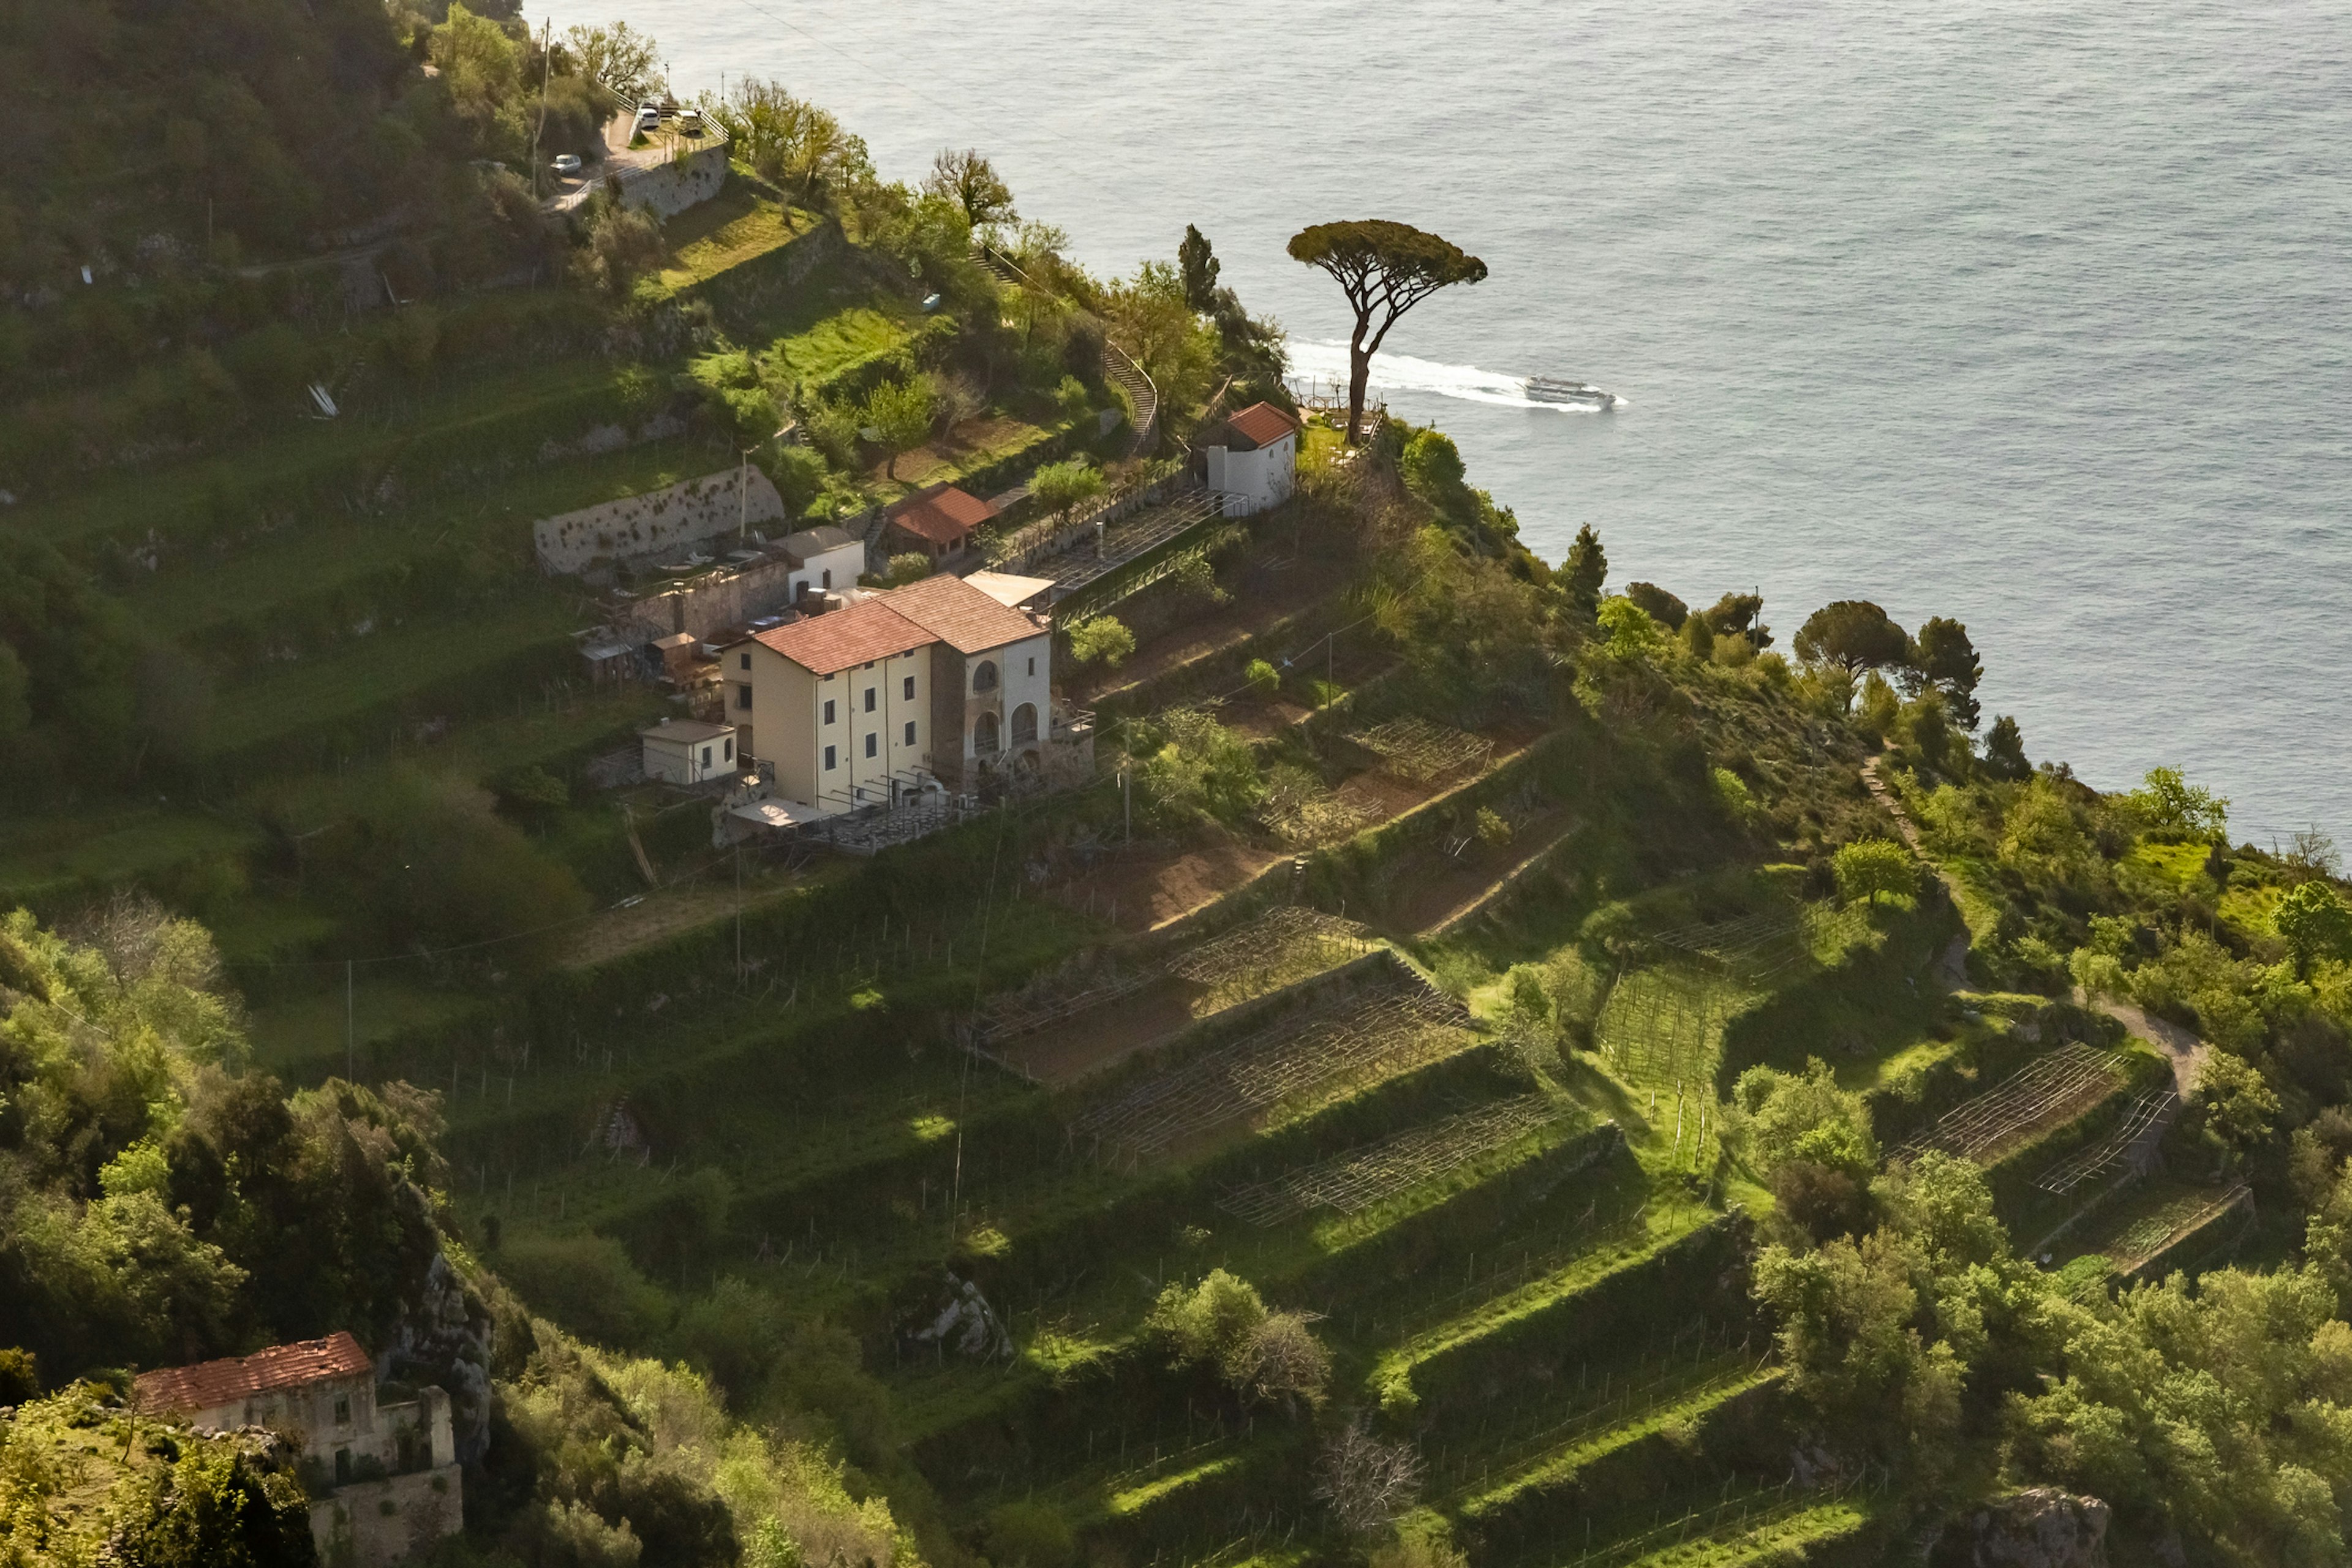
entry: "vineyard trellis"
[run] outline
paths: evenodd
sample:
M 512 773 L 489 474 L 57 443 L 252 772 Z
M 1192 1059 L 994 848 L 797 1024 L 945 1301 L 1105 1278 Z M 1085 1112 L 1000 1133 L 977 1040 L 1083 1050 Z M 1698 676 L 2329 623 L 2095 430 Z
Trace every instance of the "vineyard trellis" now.
M 2186 1194 L 2139 1218 L 2102 1250 L 2118 1273 L 2131 1276 L 2193 1234 L 2251 1198 L 2251 1188 L 2240 1182 L 2212 1198 L 2201 1194 Z
M 1406 716 L 1348 735 L 1352 742 L 1381 758 L 1388 771 L 1413 783 L 1427 784 L 1452 774 L 1474 771 L 1484 766 L 1494 752 L 1493 740 L 1414 716 Z
M 1226 1005 L 1332 967 L 1372 950 L 1362 925 L 1303 906 L 1280 906 L 1232 931 L 1179 953 L 1164 963 L 1139 963 L 1097 949 L 1013 992 L 990 998 L 971 1018 L 965 1038 L 969 1048 L 979 1049 L 1032 1034 L 1136 994 L 1170 976 L 1202 986 L 1212 1007 Z
M 1167 965 L 1167 973 L 1216 992 L 1305 963 L 1318 970 L 1370 951 L 1365 926 L 1307 906 L 1284 904 L 1231 931 L 1178 953 Z
M 2060 1160 L 2033 1181 L 2035 1188 L 2063 1197 L 2090 1181 L 2120 1174 L 2141 1150 L 2160 1136 L 2176 1113 L 2180 1101 L 2171 1088 L 2156 1088 L 2144 1092 L 2134 1100 L 2116 1131 L 2101 1142 Z
M 1612 985 L 1594 1028 L 1595 1043 L 1621 1079 L 1635 1086 L 1655 1088 L 1711 1086 L 1723 1032 L 1746 996 L 1722 982 L 1663 966 L 1622 970 Z
M 1507 1145 L 1556 1119 L 1559 1110 L 1542 1095 L 1527 1095 L 1473 1109 L 1269 1180 L 1233 1189 L 1218 1200 L 1216 1207 L 1255 1226 L 1272 1226 L 1321 1207 L 1352 1215 Z
M 1136 1160 L 1162 1152 L 1181 1141 L 1235 1121 L 1260 1116 L 1298 1095 L 1399 1072 L 1453 1052 L 1466 1037 L 1467 1013 L 1459 1003 L 1417 984 L 1412 989 L 1363 998 L 1330 997 L 1305 1016 L 1286 1016 L 1183 1066 L 1149 1079 L 1091 1108 L 1070 1125 L 1071 1137 Z
M 1804 931 L 1806 908 L 1792 901 L 1728 921 L 1695 923 L 1651 934 L 1647 942 L 1732 973 L 1770 973 L 1804 955 L 1801 944 L 1792 953 L 1788 939 Z
M 1898 1148 L 1897 1158 L 1916 1158 L 1932 1149 L 1989 1164 L 2011 1148 L 2031 1140 L 2036 1134 L 2071 1121 L 2105 1100 L 2126 1081 L 2117 1057 L 2081 1042 L 2074 1042 L 2037 1058 L 1990 1089 L 1955 1107 L 1925 1133 Z
M 1728 1327 L 1715 1334 L 1701 1318 L 1691 1352 L 1680 1351 L 1681 1333 L 1655 1358 L 1643 1354 L 1629 1368 L 1609 1367 L 1597 1399 L 1577 1404 L 1569 1413 L 1528 1428 L 1509 1426 L 1509 1415 L 1527 1405 L 1520 1401 L 1505 1413 L 1498 1447 L 1483 1452 L 1470 1451 L 1433 1466 L 1433 1479 L 1444 1480 L 1443 1500 L 1456 1500 L 1491 1488 L 1498 1471 L 1507 1482 L 1604 1433 L 1635 1422 L 1658 1410 L 1756 1379 L 1770 1364 L 1770 1352 L 1757 1352 L 1749 1336 L 1732 1342 Z M 1548 1415 L 1558 1408 L 1559 1391 L 1546 1387 L 1532 1396 L 1533 1405 Z M 1590 1363 L 1580 1368 L 1580 1380 L 1590 1394 Z

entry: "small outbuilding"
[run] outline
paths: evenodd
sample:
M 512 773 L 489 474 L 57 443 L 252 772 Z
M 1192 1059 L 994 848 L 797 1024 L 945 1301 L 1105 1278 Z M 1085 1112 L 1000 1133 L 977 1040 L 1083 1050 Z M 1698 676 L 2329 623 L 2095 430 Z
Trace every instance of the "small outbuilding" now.
M 1261 402 L 1231 416 L 1204 446 L 1207 488 L 1222 493 L 1226 516 L 1246 515 L 1268 509 L 1287 500 L 1295 489 L 1299 427 L 1291 416 L 1270 403 Z
M 786 603 L 796 605 L 807 597 L 854 587 L 867 567 L 864 541 L 837 526 L 824 525 L 789 534 L 772 547 L 785 557 L 789 572 Z
M 998 515 L 992 504 L 949 484 L 931 486 L 894 505 L 887 512 L 885 537 L 891 552 L 921 552 L 938 563 L 958 556 L 970 548 L 974 533 Z
M 735 726 L 691 720 L 666 720 L 640 731 L 646 777 L 681 785 L 692 785 L 733 776 L 740 769 Z

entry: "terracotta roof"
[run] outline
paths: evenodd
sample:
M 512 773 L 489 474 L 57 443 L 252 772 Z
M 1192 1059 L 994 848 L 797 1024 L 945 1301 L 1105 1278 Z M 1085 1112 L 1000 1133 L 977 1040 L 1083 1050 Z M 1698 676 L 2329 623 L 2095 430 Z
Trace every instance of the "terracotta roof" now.
M 919 647 L 935 640 L 934 634 L 896 612 L 879 595 L 835 612 L 803 617 L 793 623 L 755 634 L 751 639 L 820 676 Z
M 990 504 L 952 486 L 941 486 L 922 492 L 898 504 L 889 513 L 889 521 L 900 529 L 938 544 L 953 545 L 998 515 Z
M 272 1347 L 244 1358 L 232 1358 L 142 1373 L 134 1380 L 134 1394 L 139 1409 L 154 1412 L 207 1410 L 233 1405 L 251 1395 L 276 1389 L 299 1387 L 329 1379 L 373 1373 L 372 1361 L 348 1331 L 326 1338 Z
M 1297 426 L 1288 415 L 1269 403 L 1260 402 L 1230 416 L 1226 423 L 1233 432 L 1247 440 L 1254 448 L 1266 447 L 1296 432 Z
M 1042 635 L 1034 622 L 959 577 L 941 574 L 887 594 L 884 598 L 901 616 L 967 655 Z

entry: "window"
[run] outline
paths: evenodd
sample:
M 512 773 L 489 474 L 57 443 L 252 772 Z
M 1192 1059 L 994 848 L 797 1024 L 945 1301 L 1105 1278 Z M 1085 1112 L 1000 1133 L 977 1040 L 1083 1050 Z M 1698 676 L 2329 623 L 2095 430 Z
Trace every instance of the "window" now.
M 736 689 L 737 694 L 735 706 L 740 710 L 750 710 L 752 707 L 752 686 L 748 683 L 738 683 Z
M 730 736 L 722 742 L 722 760 L 730 763 L 733 760 L 734 754 L 732 740 Z
M 915 721 L 908 721 L 904 727 L 904 744 L 911 747 L 916 743 L 917 734 L 917 725 Z
M 1036 661 L 1034 656 L 1030 656 L 1027 660 L 1027 668 L 1026 672 L 1028 677 L 1034 679 L 1036 674 Z
M 826 725 L 830 725 L 836 721 L 836 705 L 835 700 L 826 700 L 823 706 L 823 722 Z
M 747 651 L 740 656 L 740 668 L 748 672 L 751 668 L 751 657 Z
M 869 732 L 865 738 L 865 756 L 870 759 L 877 756 L 878 740 L 878 733 Z
M 352 1469 L 351 1451 L 347 1448 L 338 1448 L 335 1453 L 334 1465 L 336 1482 L 339 1486 L 351 1482 Z
M 976 692 L 991 691 L 996 689 L 999 683 L 997 666 L 992 661 L 983 660 L 975 668 L 971 689 Z
M 335 1423 L 340 1426 L 350 1425 L 352 1418 L 352 1403 L 348 1394 L 335 1398 L 333 1409 Z
M 868 686 L 864 692 L 864 710 L 870 713 L 877 710 L 877 688 Z
M 830 569 L 824 569 L 821 574 L 821 590 L 829 591 L 832 586 L 832 574 Z
M 824 749 L 824 768 L 826 772 L 835 770 L 837 764 L 836 747 L 829 745 Z
M 907 700 L 914 700 L 916 694 L 916 679 L 912 675 L 903 678 L 903 699 Z
M 706 744 L 701 750 L 700 766 L 706 769 L 709 768 L 713 762 L 713 749 Z
M 973 748 L 976 754 L 982 756 L 992 756 L 999 751 L 999 733 L 997 718 L 993 713 L 984 712 L 980 715 L 973 727 Z

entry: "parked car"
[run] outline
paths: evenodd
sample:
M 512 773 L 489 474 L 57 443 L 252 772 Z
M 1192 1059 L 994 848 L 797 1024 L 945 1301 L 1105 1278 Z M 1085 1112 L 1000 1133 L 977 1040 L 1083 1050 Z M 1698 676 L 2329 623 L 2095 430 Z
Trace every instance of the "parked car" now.
M 562 153 L 555 156 L 551 163 L 552 171 L 561 175 L 573 175 L 578 174 L 583 166 L 580 155 L 570 153 Z
M 647 133 L 658 129 L 661 116 L 658 108 L 648 106 L 640 110 L 635 123 L 635 131 L 639 133 Z
M 698 137 L 704 132 L 703 117 L 698 110 L 686 110 L 678 115 L 678 128 L 688 137 Z

